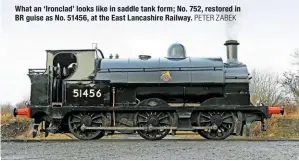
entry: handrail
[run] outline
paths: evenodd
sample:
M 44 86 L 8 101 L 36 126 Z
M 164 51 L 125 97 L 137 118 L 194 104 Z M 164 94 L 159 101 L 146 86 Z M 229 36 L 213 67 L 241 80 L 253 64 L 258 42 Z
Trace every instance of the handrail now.
M 171 71 L 205 71 L 209 70 L 218 71 L 222 71 L 223 69 L 223 67 L 221 66 L 209 66 L 207 67 L 161 67 L 143 68 L 97 68 L 99 73 L 112 72 L 147 72 L 164 71 L 166 70 Z
M 34 69 L 29 69 L 28 71 L 29 75 L 32 74 L 43 74 L 47 71 L 46 70 L 45 68 L 36 68 Z

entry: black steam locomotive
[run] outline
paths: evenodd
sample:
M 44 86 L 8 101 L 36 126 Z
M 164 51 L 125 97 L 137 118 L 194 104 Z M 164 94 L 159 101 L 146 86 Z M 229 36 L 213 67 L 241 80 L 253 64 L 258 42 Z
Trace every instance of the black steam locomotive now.
M 176 134 L 176 131 L 192 131 L 197 132 L 204 138 L 217 140 L 226 138 L 231 135 L 242 135 L 244 128 L 248 136 L 251 123 L 255 121 L 262 121 L 262 131 L 266 120 L 273 114 L 283 113 L 283 108 L 277 107 L 269 107 L 262 105 L 254 105 L 250 103 L 249 82 L 250 78 L 246 65 L 237 60 L 237 49 L 238 41 L 230 40 L 225 43 L 227 47 L 227 60 L 225 64 L 221 58 L 207 58 L 187 57 L 184 46 L 180 44 L 174 44 L 169 47 L 167 57 L 153 58 L 148 55 L 140 55 L 136 58 L 124 58 L 114 57 L 105 58 L 100 49 L 84 50 L 47 50 L 47 64 L 46 69 L 29 69 L 29 76 L 31 80 L 31 97 L 27 109 L 14 109 L 14 115 L 25 115 L 34 119 L 33 134 L 35 138 L 40 123 L 44 123 L 41 132 L 50 133 L 66 133 L 71 132 L 76 138 L 84 140 L 97 139 L 109 134 L 113 135 L 115 131 L 126 133 L 137 133 L 142 137 L 149 140 L 158 140 L 164 138 L 168 133 Z

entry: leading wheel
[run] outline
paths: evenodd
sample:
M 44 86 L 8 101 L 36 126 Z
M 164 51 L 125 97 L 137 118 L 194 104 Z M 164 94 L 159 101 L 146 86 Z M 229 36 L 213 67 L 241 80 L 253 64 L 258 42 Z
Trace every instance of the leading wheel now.
M 150 111 L 140 112 L 136 113 L 134 120 L 135 126 L 142 127 L 170 127 L 172 124 L 172 117 L 169 112 L 161 111 L 156 110 L 158 111 Z M 143 138 L 147 140 L 160 140 L 167 136 L 168 133 L 169 135 L 170 130 L 168 129 L 156 130 L 152 130 L 148 129 L 150 130 L 137 130 L 137 133 Z M 160 99 L 152 98 L 151 99 L 147 99 L 142 101 L 137 105 L 140 106 L 157 107 L 165 106 L 169 106 L 166 102 Z
M 83 124 L 88 127 L 97 127 L 102 126 L 104 121 L 106 118 L 103 113 L 90 113 L 84 112 L 86 113 L 79 112 L 81 113 L 75 113 L 70 115 L 68 119 L 68 122 L 69 128 L 72 134 L 77 138 L 83 140 L 89 140 L 102 138 L 105 134 L 105 131 L 103 130 L 82 130 L 81 127 Z
M 231 135 L 233 133 L 235 125 L 235 116 L 233 113 L 229 112 L 201 112 L 198 114 L 197 121 L 198 126 L 214 126 L 218 128 L 216 129 L 210 129 L 209 131 L 199 130 L 198 133 L 203 137 L 206 139 L 217 140 L 221 140 L 225 139 Z

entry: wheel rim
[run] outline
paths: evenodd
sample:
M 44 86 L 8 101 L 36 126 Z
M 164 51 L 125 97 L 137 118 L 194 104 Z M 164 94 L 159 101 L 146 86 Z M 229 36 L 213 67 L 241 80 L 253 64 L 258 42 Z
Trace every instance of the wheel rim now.
M 233 113 L 229 112 L 202 112 L 198 114 L 197 122 L 198 126 L 217 126 L 217 129 L 212 129 L 208 131 L 201 130 L 197 132 L 201 135 L 201 136 L 207 139 L 219 140 L 224 139 L 228 137 L 233 133 L 235 124 L 235 116 Z
M 89 140 L 103 137 L 104 135 L 104 131 L 102 130 L 82 130 L 81 127 L 84 123 L 85 126 L 98 127 L 102 126 L 105 118 L 107 118 L 102 114 L 104 113 L 74 113 L 69 116 L 68 121 L 69 128 L 73 135 L 77 138 L 83 140 Z

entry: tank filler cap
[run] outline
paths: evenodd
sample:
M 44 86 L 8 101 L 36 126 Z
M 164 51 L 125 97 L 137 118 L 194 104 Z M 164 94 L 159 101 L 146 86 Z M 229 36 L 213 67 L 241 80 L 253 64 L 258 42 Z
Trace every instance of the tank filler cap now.
M 151 58 L 151 56 L 149 55 L 139 55 L 139 59 L 143 60 L 147 60 Z

